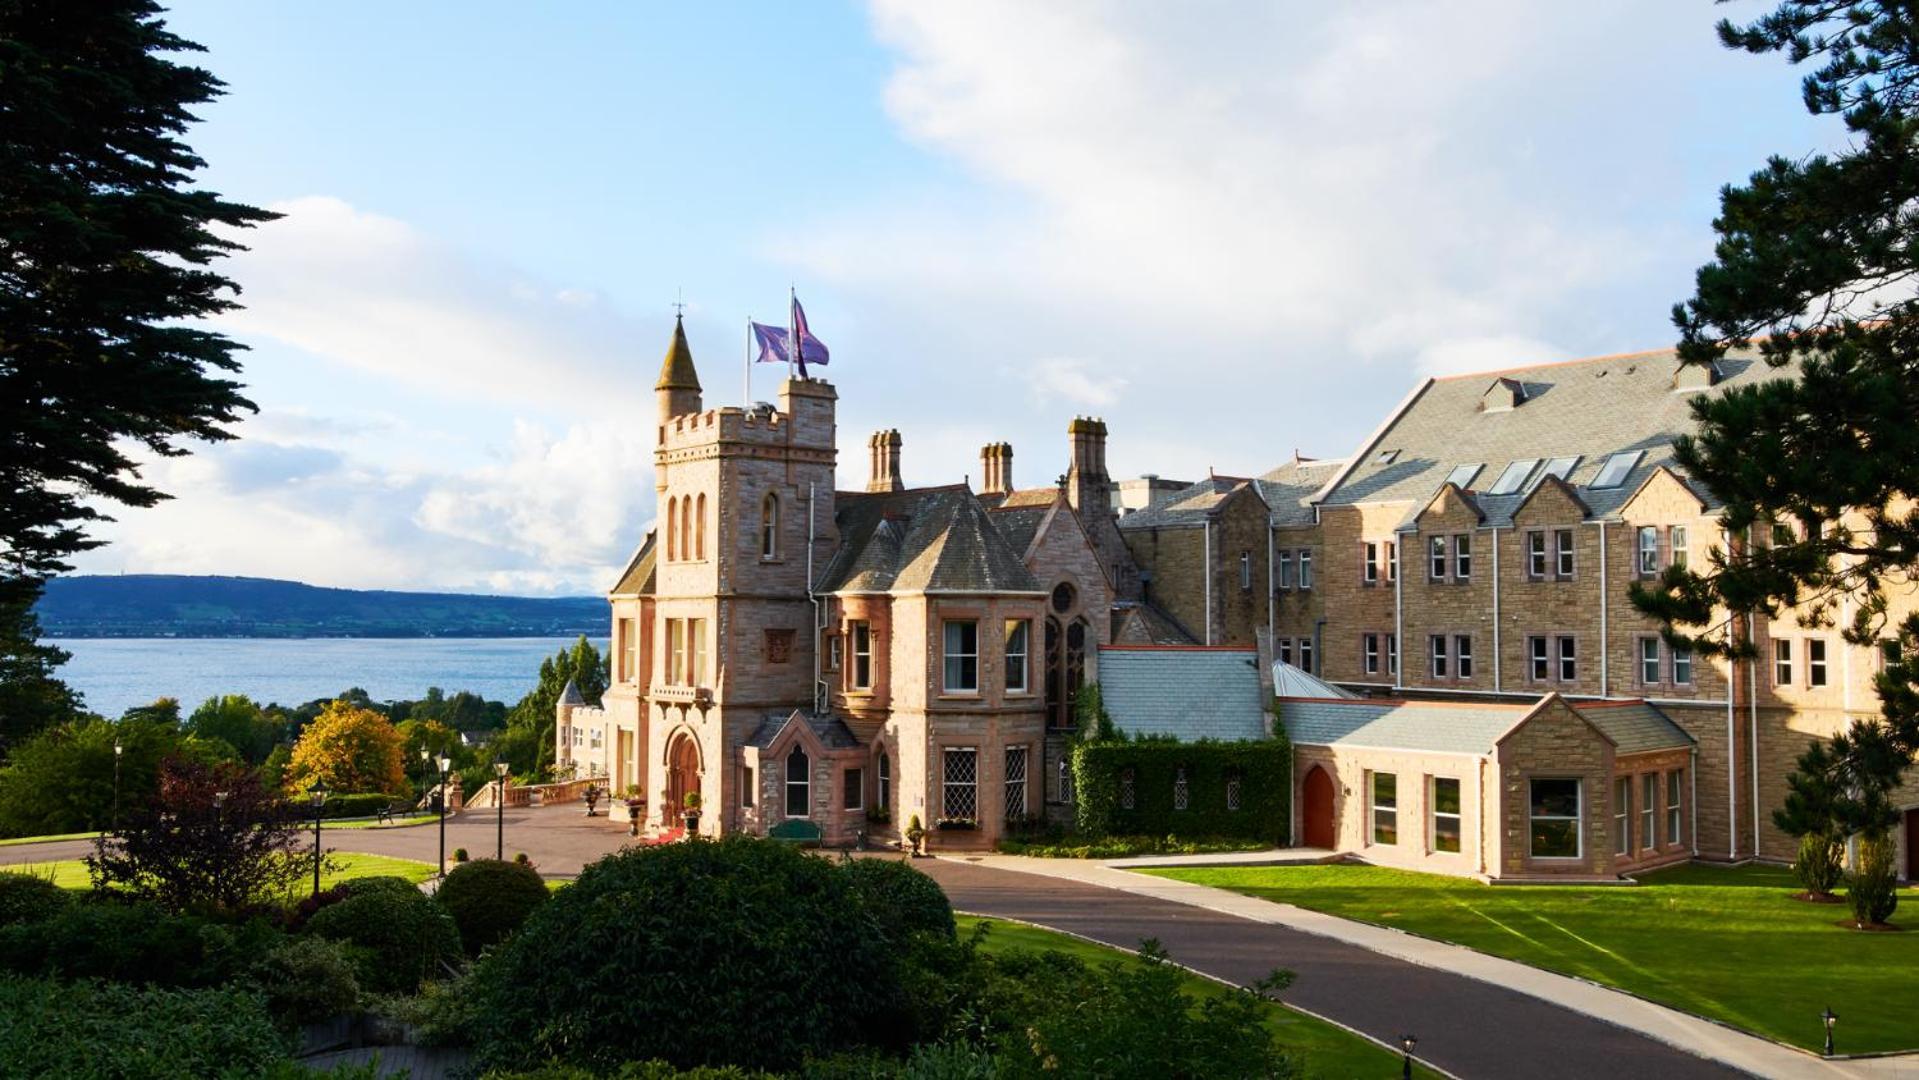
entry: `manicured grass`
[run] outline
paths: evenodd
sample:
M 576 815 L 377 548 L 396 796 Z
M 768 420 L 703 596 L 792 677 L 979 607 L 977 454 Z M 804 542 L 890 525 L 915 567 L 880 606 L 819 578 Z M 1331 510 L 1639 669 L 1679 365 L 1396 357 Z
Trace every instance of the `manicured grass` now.
M 383 823 L 377 818 L 361 818 L 324 821 L 323 827 L 326 832 L 338 829 L 353 830 L 398 828 L 431 823 L 438 820 L 438 814 L 421 811 L 396 816 L 389 822 Z
M 1304 1064 L 1306 1076 L 1332 1078 L 1399 1077 L 1401 1066 L 1400 1056 L 1343 1029 L 1279 1004 L 1268 1005 L 1268 1023 L 1280 1041 Z M 989 953 L 1023 950 L 1063 952 L 1095 964 L 1128 954 L 1120 950 L 1026 924 L 960 914 L 957 918 L 961 934 L 970 933 L 974 926 L 983 923 L 990 927 L 981 947 Z M 1187 977 L 1187 990 L 1196 995 L 1215 995 L 1231 992 L 1226 986 L 1194 974 Z M 1416 1067 L 1415 1074 L 1421 1077 L 1438 1076 L 1423 1067 Z
M 398 876 L 414 882 L 422 882 L 433 876 L 433 867 L 426 863 L 377 855 L 353 853 L 335 853 L 332 857 L 335 868 L 322 874 L 322 887 L 329 887 L 349 879 L 373 876 Z M 40 863 L 0 864 L 0 871 L 29 873 L 41 877 L 50 877 L 55 884 L 65 889 L 84 890 L 92 888 L 86 865 L 83 860 L 60 860 Z M 305 895 L 297 887 L 296 894 Z
M 1812 905 L 1790 899 L 1800 888 L 1789 872 L 1780 868 L 1687 866 L 1646 874 L 1638 886 L 1488 886 L 1464 879 L 1357 865 L 1185 868 L 1141 871 L 1404 930 L 1614 987 L 1802 1048 L 1818 1050 L 1824 1035 L 1817 1015 L 1828 1005 L 1842 1018 L 1835 1032 L 1840 1052 L 1892 1051 L 1919 1048 L 1919 978 L 1919 932 L 1865 933 L 1835 925 L 1850 913 L 1845 905 Z M 1893 921 L 1919 926 L 1919 892 L 1901 889 L 1902 908 Z
M 6 839 L 0 839 L 0 847 L 70 840 L 92 840 L 102 834 L 95 832 L 82 832 L 56 835 L 21 837 Z

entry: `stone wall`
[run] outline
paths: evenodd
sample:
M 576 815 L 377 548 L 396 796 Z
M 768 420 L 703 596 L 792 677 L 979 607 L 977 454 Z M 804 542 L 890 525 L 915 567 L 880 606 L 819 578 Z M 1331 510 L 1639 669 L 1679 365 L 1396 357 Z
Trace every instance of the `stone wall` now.
M 1562 700 L 1553 699 L 1534 711 L 1526 722 L 1500 741 L 1495 756 L 1499 781 L 1500 824 L 1498 877 L 1608 877 L 1613 876 L 1611 782 L 1615 756 L 1612 744 Z M 1531 779 L 1572 778 L 1580 782 L 1582 841 L 1578 858 L 1534 858 L 1531 853 Z

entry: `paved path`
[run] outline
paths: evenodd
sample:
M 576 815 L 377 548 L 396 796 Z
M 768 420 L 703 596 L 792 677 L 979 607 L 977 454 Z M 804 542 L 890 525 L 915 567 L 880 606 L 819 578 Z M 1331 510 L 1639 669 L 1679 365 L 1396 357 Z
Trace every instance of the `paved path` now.
M 955 859 L 935 859 L 915 864 L 937 879 L 958 908 L 974 913 L 1022 919 L 1130 949 L 1147 937 L 1157 938 L 1177 962 L 1238 984 L 1247 984 L 1280 966 L 1299 975 L 1284 1000 L 1393 1044 L 1405 1032 L 1418 1037 L 1418 1056 L 1464 1078 L 1522 1078 L 1731 1077 L 1741 1073 L 1610 1024 L 1502 987 L 1390 957 L 1335 939 L 1139 893 Z

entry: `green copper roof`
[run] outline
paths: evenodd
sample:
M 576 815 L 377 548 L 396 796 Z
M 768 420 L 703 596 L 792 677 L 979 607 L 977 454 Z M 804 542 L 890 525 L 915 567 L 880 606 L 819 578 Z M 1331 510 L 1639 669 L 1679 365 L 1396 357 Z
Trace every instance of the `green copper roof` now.
M 665 355 L 656 390 L 684 389 L 697 391 L 701 389 L 681 320 L 676 315 L 676 323 L 671 343 Z

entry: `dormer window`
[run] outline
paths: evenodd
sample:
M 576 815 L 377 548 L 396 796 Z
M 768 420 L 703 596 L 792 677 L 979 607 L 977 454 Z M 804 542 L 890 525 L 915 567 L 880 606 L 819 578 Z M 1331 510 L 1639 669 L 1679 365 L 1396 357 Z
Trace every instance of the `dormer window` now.
M 1462 490 L 1466 490 L 1483 468 L 1483 464 L 1476 463 L 1458 465 L 1450 471 L 1447 478 L 1449 482 Z
M 1508 411 L 1517 407 L 1525 401 L 1527 397 L 1524 384 L 1514 379 L 1502 377 L 1494 381 L 1482 395 L 1481 408 L 1485 412 Z
M 1615 488 L 1623 484 L 1625 480 L 1642 455 L 1643 451 L 1630 450 L 1614 453 L 1608 457 L 1590 486 L 1595 489 Z
M 1489 490 L 1490 495 L 1507 495 L 1518 491 L 1539 463 L 1537 459 L 1520 459 L 1510 463 L 1501 474 Z

